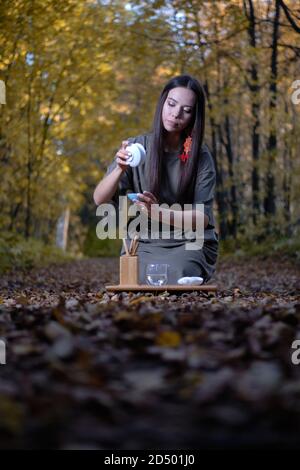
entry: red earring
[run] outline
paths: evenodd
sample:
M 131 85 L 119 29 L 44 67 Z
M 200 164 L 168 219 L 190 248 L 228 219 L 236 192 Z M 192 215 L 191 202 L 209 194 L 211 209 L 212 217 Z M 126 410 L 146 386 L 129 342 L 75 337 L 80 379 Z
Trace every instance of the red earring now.
M 183 153 L 178 157 L 182 160 L 181 161 L 185 163 L 191 155 L 192 139 L 192 138 L 193 137 L 189 136 L 185 139 L 184 145 L 184 149 Z

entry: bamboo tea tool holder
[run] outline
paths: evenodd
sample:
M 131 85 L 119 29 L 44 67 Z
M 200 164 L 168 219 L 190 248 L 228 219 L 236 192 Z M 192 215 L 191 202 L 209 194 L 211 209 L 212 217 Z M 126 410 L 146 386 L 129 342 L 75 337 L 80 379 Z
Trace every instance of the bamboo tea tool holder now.
M 129 251 L 125 239 L 123 239 L 123 243 L 125 250 L 126 255 L 120 256 L 120 286 L 125 285 L 137 286 L 139 283 L 139 268 L 138 257 L 136 254 L 138 243 L 138 238 L 136 235 L 131 241 Z

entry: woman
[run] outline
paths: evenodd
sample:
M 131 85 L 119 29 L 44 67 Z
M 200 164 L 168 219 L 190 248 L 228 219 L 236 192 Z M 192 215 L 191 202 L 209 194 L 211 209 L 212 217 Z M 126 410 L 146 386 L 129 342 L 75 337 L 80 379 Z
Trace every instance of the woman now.
M 156 109 L 152 131 L 124 141 L 113 162 L 108 168 L 106 175 L 96 188 L 94 194 L 94 200 L 97 205 L 109 201 L 118 204 L 119 196 L 131 192 L 139 193 L 137 203 L 147 216 L 151 223 L 151 205 L 166 203 L 170 206 L 175 203 L 179 203 L 182 210 L 165 210 L 170 216 L 170 230 L 171 236 L 167 239 L 140 238 L 137 253 L 139 257 L 139 283 L 145 284 L 147 263 L 165 263 L 169 265 L 168 284 L 176 284 L 179 277 L 188 276 L 201 276 L 206 283 L 215 271 L 218 252 L 218 235 L 215 229 L 215 222 L 212 209 L 215 185 L 215 168 L 212 156 L 203 141 L 205 122 L 205 95 L 201 84 L 194 78 L 188 75 L 180 75 L 170 80 L 162 90 Z M 196 203 L 204 205 L 204 243 L 201 249 L 186 250 L 187 239 L 176 239 L 172 236 L 183 221 L 183 213 L 187 218 L 193 231 L 198 213 Z M 128 155 L 126 147 L 130 143 L 141 143 L 146 150 L 146 160 L 137 167 L 130 167 L 126 162 Z M 184 204 L 192 204 L 191 210 L 184 210 Z M 160 220 L 159 229 L 163 230 L 164 225 Z M 126 252 L 122 246 L 121 255 Z

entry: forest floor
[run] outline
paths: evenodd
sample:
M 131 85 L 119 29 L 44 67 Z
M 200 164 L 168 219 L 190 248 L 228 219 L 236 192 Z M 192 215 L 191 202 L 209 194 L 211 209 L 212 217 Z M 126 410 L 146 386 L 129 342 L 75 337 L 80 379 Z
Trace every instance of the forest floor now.
M 291 343 L 300 337 L 300 267 L 279 257 L 272 259 L 235 260 L 228 257 L 218 263 L 217 273 L 210 282 L 218 285 L 218 293 L 151 294 L 147 293 L 107 293 L 104 285 L 118 283 L 118 258 L 89 259 L 4 275 L 0 281 L 0 337 L 6 343 L 6 364 L 0 365 L 0 448 L 110 449 L 173 449 L 297 447 L 300 443 L 300 365 L 293 364 L 292 357 L 300 358 Z

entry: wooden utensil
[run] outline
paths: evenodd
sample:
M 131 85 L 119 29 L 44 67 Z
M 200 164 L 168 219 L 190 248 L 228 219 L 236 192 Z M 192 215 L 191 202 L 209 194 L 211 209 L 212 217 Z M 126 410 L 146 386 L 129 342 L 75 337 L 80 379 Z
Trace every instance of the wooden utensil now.
M 129 256 L 129 253 L 128 248 L 126 242 L 126 241 L 123 237 L 122 241 L 123 239 L 123 244 L 125 249 L 126 255 Z
M 138 240 L 138 236 L 136 235 L 134 239 L 134 245 L 132 254 L 135 255 L 137 250 L 139 241 Z

